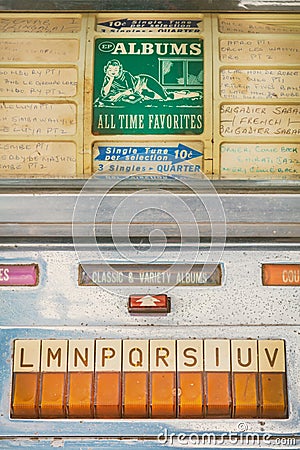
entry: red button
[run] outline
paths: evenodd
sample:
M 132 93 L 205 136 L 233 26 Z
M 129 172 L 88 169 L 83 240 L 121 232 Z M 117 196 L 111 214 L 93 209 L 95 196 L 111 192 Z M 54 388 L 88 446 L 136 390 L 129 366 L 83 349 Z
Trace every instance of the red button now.
M 153 295 L 147 294 L 145 295 L 131 295 L 129 298 L 128 309 L 130 313 L 166 313 L 170 312 L 170 298 L 165 294 L 157 295 Z

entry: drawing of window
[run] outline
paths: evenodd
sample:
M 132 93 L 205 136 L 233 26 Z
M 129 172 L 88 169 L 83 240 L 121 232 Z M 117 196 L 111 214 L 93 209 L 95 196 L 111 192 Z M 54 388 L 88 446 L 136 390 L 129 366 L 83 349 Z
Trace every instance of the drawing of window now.
M 159 60 L 159 72 L 160 82 L 163 86 L 172 87 L 172 86 L 177 87 L 196 87 L 203 86 L 203 65 L 202 61 L 196 61 L 193 59 L 179 59 L 163 58 Z

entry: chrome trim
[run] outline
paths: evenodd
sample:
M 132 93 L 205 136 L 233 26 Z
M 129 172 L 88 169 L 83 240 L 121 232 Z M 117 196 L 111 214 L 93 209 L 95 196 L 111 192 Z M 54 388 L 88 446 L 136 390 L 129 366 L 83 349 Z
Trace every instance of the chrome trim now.
M 218 0 L 190 0 L 188 3 L 184 0 L 170 0 L 166 2 L 159 0 L 123 0 L 91 0 L 87 1 L 79 0 L 44 0 L 38 3 L 34 0 L 0 0 L 0 9 L 7 11 L 36 11 L 40 12 L 45 11 L 70 11 L 74 12 L 87 11 L 112 11 L 116 10 L 147 11 L 200 11 L 236 12 L 267 11 L 275 12 L 286 11 L 298 11 L 300 7 L 299 0 L 290 0 L 287 6 L 284 0 L 266 0 L 262 1 L 256 0 L 222 0 L 222 3 Z
M 227 227 L 227 238 L 233 238 L 242 237 L 283 239 L 300 237 L 300 194 L 277 193 L 226 193 L 220 192 L 219 196 L 224 209 Z M 45 191 L 30 193 L 22 190 L 17 189 L 4 192 L 0 195 L 0 237 L 9 236 L 14 237 L 29 236 L 33 237 L 37 236 L 60 237 L 72 236 L 72 221 L 74 208 L 78 197 L 78 191 L 61 192 Z M 154 218 L 152 212 L 146 212 L 143 216 L 143 220 L 130 224 L 130 236 L 148 236 L 155 226 L 161 228 L 168 238 L 178 236 L 177 226 L 168 220 L 165 215 L 158 211 Z M 95 225 L 96 235 L 100 237 L 111 237 L 111 223 L 114 212 L 129 193 L 113 192 L 106 195 L 102 202 L 102 207 L 98 213 Z M 184 202 L 193 213 L 202 237 L 209 237 L 211 232 L 211 225 L 205 207 L 194 194 L 178 192 L 177 197 Z M 86 193 L 82 214 L 88 216 L 94 203 L 99 201 L 102 193 Z M 92 236 L 92 224 L 83 223 L 77 226 L 77 232 L 84 236 Z M 167 200 L 166 194 L 162 191 L 161 193 L 154 193 L 158 205 Z M 140 194 L 135 200 L 140 202 L 141 208 L 148 192 Z M 209 202 L 210 194 L 204 193 L 200 195 L 204 200 Z M 124 231 L 124 224 L 120 222 L 120 237 Z M 118 223 L 114 230 L 118 234 Z

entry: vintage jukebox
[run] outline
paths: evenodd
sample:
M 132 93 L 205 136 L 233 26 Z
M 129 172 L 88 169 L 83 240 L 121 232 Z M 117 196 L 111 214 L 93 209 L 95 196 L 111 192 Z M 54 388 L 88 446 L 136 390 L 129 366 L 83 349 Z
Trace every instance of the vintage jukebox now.
M 1 307 L 0 448 L 103 448 L 157 447 L 298 448 L 300 444 L 300 184 L 300 1 L 180 1 L 52 1 L 40 2 L 9 0 L 0 2 L 0 297 Z

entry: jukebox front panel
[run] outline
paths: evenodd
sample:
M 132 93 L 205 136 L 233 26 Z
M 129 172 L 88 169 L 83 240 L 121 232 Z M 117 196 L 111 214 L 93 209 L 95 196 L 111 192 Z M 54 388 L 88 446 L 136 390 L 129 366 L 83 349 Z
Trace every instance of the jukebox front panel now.
M 210 284 L 201 271 L 203 264 L 196 264 L 190 273 L 184 265 L 172 266 L 170 277 L 180 277 L 181 283 L 171 289 L 163 279 L 167 264 L 141 265 L 116 264 L 113 249 L 106 252 L 109 266 L 85 265 L 85 276 L 71 247 L 56 248 L 47 246 L 19 247 L 16 251 L 2 245 L 5 264 L 1 269 L 2 324 L 1 329 L 2 355 L 1 386 L 2 436 L 47 436 L 105 435 L 124 436 L 158 435 L 162 427 L 187 433 L 211 431 L 217 433 L 235 432 L 240 422 L 246 423 L 249 431 L 260 434 L 297 435 L 299 419 L 298 365 L 299 357 L 299 310 L 296 299 L 299 289 L 299 250 L 279 246 L 257 250 L 246 246 L 237 250 L 229 246 L 224 252 L 221 264 L 212 278 L 221 282 Z M 169 308 L 163 310 L 159 304 L 165 299 L 159 291 L 168 293 Z M 203 247 L 202 256 L 204 261 L 208 250 Z M 129 272 L 132 282 L 124 282 Z M 152 288 L 145 278 L 153 278 Z M 172 250 L 165 256 L 172 261 Z M 108 266 L 116 277 L 112 280 Z M 101 278 L 102 288 L 95 282 Z
M 295 13 L 267 13 L 173 12 L 131 12 L 0 13 L 0 207 L 4 213 L 0 223 L 0 298 L 1 302 L 0 447 L 20 445 L 44 448 L 59 446 L 78 448 L 99 444 L 96 439 L 109 439 L 109 445 L 123 446 L 127 440 L 138 445 L 173 445 L 173 438 L 193 445 L 192 437 L 203 439 L 206 433 L 229 444 L 232 437 L 241 445 L 255 439 L 260 446 L 296 445 L 299 438 L 300 405 L 299 380 L 299 297 L 300 275 L 298 190 L 299 186 L 300 17 Z M 164 250 L 154 259 L 155 248 Z
M 213 179 L 297 179 L 299 175 L 299 18 L 297 14 L 277 14 L 157 13 L 154 20 L 152 13 L 107 13 L 47 14 L 2 13 L 0 19 L 0 102 L 1 111 L 0 134 L 0 173 L 2 177 L 76 177 L 89 176 L 95 172 L 107 176 L 137 175 L 176 176 L 199 178 L 200 170 Z

